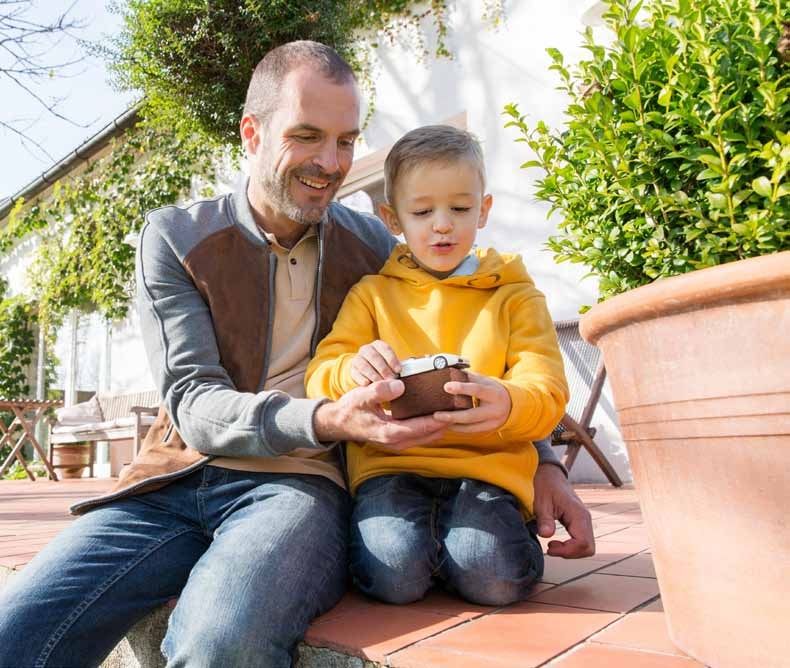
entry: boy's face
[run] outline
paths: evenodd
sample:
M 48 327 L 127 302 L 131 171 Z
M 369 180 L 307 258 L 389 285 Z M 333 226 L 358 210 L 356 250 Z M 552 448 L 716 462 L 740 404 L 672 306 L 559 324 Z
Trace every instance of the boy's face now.
M 380 208 L 381 217 L 394 234 L 403 233 L 414 258 L 426 271 L 440 278 L 450 274 L 465 258 L 473 246 L 477 231 L 485 226 L 492 201 L 491 195 L 483 194 L 480 174 L 471 162 L 462 160 L 450 163 L 428 163 L 416 166 L 399 177 L 392 204 L 382 204 Z

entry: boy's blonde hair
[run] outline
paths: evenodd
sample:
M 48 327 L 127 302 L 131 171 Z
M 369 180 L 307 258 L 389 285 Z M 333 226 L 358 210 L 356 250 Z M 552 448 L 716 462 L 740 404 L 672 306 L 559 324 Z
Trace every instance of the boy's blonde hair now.
M 479 173 L 483 191 L 485 187 L 485 170 L 483 153 L 479 141 L 469 132 L 446 125 L 432 125 L 418 128 L 407 133 L 394 144 L 385 161 L 384 169 L 385 177 L 385 199 L 392 205 L 398 180 L 415 167 L 432 163 L 445 164 L 466 161 L 472 164 Z

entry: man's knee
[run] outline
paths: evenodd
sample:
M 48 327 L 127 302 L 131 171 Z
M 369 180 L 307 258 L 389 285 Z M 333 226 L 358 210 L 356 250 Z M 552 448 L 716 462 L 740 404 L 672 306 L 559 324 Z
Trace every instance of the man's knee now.
M 277 633 L 269 633 L 265 624 L 255 629 L 255 633 L 245 633 L 243 629 L 236 628 L 217 619 L 213 624 L 198 625 L 188 630 L 184 629 L 177 624 L 171 624 L 162 643 L 161 650 L 166 659 L 168 668 L 212 668 L 218 666 L 233 666 L 233 668 L 256 668 L 260 666 L 275 668 L 284 668 L 291 665 L 290 657 L 292 648 L 284 645 L 283 640 Z

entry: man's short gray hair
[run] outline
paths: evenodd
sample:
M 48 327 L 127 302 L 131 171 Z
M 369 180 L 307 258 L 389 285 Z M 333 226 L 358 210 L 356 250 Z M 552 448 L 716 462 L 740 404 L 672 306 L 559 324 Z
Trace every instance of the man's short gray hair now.
M 267 122 L 279 104 L 282 86 L 285 78 L 293 69 L 306 64 L 316 69 L 332 82 L 339 84 L 356 81 L 355 75 L 351 67 L 333 48 L 318 42 L 302 40 L 284 44 L 269 51 L 255 68 L 248 87 L 243 113 L 255 115 L 261 122 Z
M 392 206 L 398 180 L 414 168 L 426 164 L 450 164 L 466 160 L 478 171 L 483 189 L 485 189 L 485 171 L 483 151 L 478 140 L 469 132 L 446 125 L 432 125 L 418 128 L 407 133 L 395 143 L 386 158 L 384 167 L 385 181 L 385 198 Z

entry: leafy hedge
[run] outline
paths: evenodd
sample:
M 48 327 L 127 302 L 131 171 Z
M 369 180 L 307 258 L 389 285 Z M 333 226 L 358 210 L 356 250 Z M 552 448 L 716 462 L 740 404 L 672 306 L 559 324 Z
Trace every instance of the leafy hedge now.
M 570 69 L 559 50 L 549 49 L 554 69 L 570 99 L 565 127 L 556 132 L 540 121 L 532 126 L 513 104 L 504 111 L 537 157 L 521 167 L 540 167 L 546 175 L 538 182 L 537 197 L 560 213 L 559 233 L 548 242 L 557 259 L 586 264 L 599 279 L 603 299 L 669 275 L 790 248 L 790 77 L 786 2 L 775 0 L 658 0 L 644 2 L 612 0 L 605 20 L 616 37 L 610 47 L 596 44 L 589 28 L 584 43 L 591 56 Z

